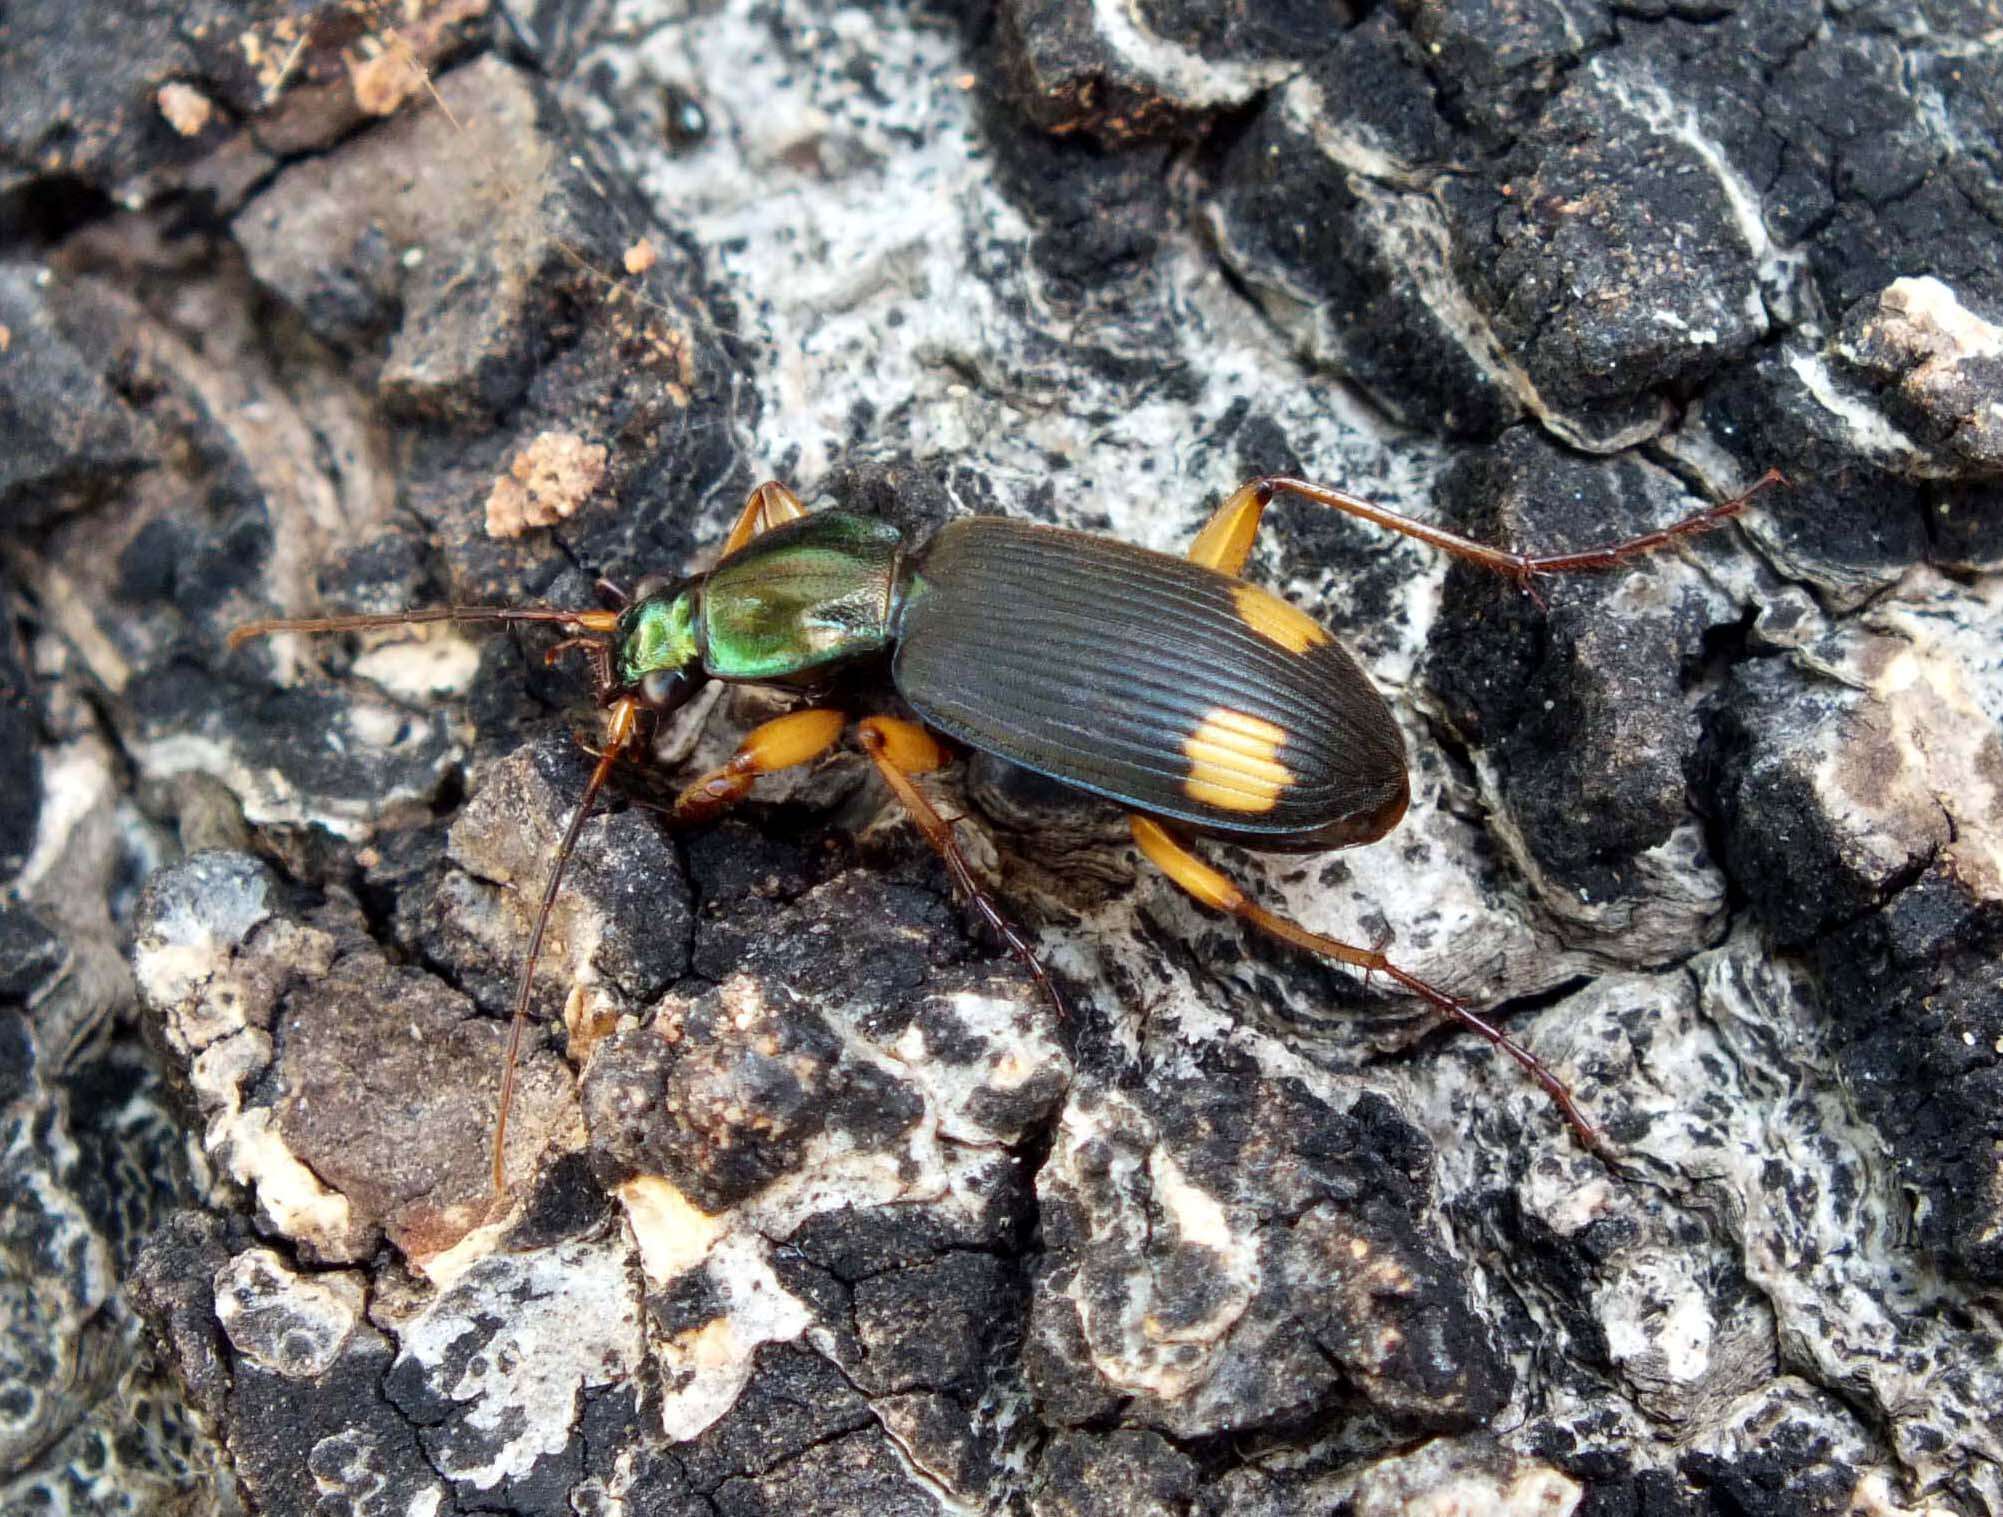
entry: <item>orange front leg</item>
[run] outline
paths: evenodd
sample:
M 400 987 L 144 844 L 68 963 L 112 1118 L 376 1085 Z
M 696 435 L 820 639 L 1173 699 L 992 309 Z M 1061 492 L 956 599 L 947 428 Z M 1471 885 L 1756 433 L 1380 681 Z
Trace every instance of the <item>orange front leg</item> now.
M 839 740 L 847 719 L 840 711 L 816 708 L 794 712 L 767 722 L 748 732 L 729 761 L 687 785 L 676 800 L 672 814 L 676 824 L 691 825 L 707 822 L 746 796 L 759 776 L 809 763 L 831 750 Z

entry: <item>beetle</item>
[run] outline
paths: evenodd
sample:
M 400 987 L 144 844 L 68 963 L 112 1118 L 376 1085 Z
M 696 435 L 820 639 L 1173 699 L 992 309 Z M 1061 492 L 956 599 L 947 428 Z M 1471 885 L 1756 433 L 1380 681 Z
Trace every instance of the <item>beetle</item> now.
M 1517 1062 L 1548 1095 L 1589 1149 L 1602 1141 L 1565 1084 L 1532 1053 L 1459 1000 L 1396 966 L 1381 952 L 1319 935 L 1261 906 L 1190 846 L 1202 836 L 1260 851 L 1309 852 L 1370 843 L 1396 827 L 1410 802 L 1404 740 L 1386 701 L 1327 629 L 1294 605 L 1240 577 L 1268 505 L 1285 495 L 1348 513 L 1509 576 L 1531 592 L 1540 576 L 1610 568 L 1731 519 L 1781 475 L 1772 470 L 1743 493 L 1638 536 L 1575 552 L 1535 556 L 1486 545 L 1339 490 L 1283 475 L 1255 478 L 1226 498 L 1183 558 L 1080 532 L 993 516 L 952 520 L 919 544 L 882 519 L 836 509 L 809 514 L 793 491 L 769 481 L 752 490 L 709 571 L 641 582 L 630 596 L 607 587 L 614 609 L 441 606 L 401 613 L 265 619 L 235 628 L 229 646 L 278 632 L 331 633 L 429 623 L 555 623 L 568 632 L 548 656 L 576 649 L 588 655 L 604 729 L 597 760 L 547 875 L 516 990 L 493 1135 L 493 1192 L 506 1193 L 503 1145 L 535 969 L 568 861 L 609 775 L 647 727 L 712 681 L 811 687 L 845 664 L 886 659 L 893 689 L 918 720 L 873 714 L 854 724 L 857 742 L 969 899 L 1061 1011 L 1063 999 L 1028 942 L 973 873 L 946 822 L 914 781 L 949 761 L 944 739 L 994 755 L 1125 808 L 1138 850 L 1193 898 L 1293 946 L 1392 980 Z M 749 793 L 757 777 L 812 762 L 836 747 L 851 724 L 843 711 L 812 705 L 763 723 L 745 736 L 728 761 L 682 788 L 671 812 L 685 826 L 710 820 Z

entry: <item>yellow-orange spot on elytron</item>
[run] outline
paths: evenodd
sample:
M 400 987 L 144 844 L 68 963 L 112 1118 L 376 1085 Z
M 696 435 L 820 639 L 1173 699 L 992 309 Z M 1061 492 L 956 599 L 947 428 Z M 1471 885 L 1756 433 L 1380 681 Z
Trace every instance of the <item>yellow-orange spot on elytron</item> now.
M 1183 744 L 1192 768 L 1184 792 L 1194 801 L 1232 811 L 1263 812 L 1272 809 L 1281 793 L 1294 782 L 1294 774 L 1276 759 L 1285 737 L 1283 729 L 1270 722 L 1226 707 L 1213 708 Z
M 1233 594 L 1238 614 L 1253 631 L 1292 653 L 1305 653 L 1309 648 L 1328 644 L 1332 637 L 1322 626 L 1290 603 L 1247 582 L 1234 586 Z

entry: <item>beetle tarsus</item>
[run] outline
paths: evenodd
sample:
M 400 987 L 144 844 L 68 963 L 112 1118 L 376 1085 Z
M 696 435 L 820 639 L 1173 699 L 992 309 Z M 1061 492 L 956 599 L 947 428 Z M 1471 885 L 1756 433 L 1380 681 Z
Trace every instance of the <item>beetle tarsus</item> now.
M 1706 533 L 1742 513 L 1754 498 L 1767 489 L 1787 482 L 1778 470 L 1770 470 L 1740 495 L 1705 507 L 1659 529 L 1626 540 L 1574 552 L 1525 558 L 1522 569 L 1529 574 L 1545 575 L 1606 570 L 1655 551 L 1678 540 Z

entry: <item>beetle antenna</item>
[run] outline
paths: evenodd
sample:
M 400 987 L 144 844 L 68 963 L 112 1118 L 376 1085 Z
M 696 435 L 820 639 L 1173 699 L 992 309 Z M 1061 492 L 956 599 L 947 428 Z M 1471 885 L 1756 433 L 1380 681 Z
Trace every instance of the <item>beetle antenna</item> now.
M 535 974 L 546 930 L 569 860 L 612 769 L 634 737 L 639 724 L 640 702 L 630 697 L 618 701 L 608 710 L 606 741 L 563 836 L 543 889 L 517 988 L 500 1084 L 492 1143 L 492 1194 L 497 1201 L 506 1193 L 505 1144 L 516 1079 L 517 1064 L 527 1021 Z
M 575 611 L 559 609 L 444 605 L 396 613 L 374 614 L 348 614 L 320 617 L 259 619 L 234 627 L 227 636 L 227 647 L 233 651 L 252 639 L 279 633 L 327 634 L 436 623 L 472 624 L 489 623 L 556 623 L 576 626 L 590 632 L 609 633 L 617 629 L 618 614 L 610 611 Z

